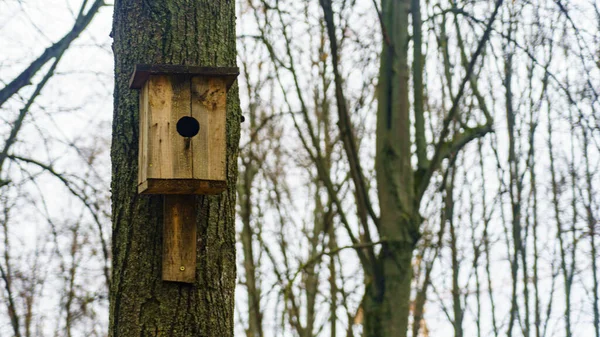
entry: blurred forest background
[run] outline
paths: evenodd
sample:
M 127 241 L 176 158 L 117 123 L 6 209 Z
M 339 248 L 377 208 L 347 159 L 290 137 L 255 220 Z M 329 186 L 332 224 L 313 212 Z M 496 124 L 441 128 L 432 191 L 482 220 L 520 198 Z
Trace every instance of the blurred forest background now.
M 384 193 L 409 193 L 417 220 L 407 233 L 416 243 L 408 259 L 414 277 L 409 281 L 408 336 L 600 336 L 599 286 L 600 190 L 600 4 L 594 0 L 521 0 L 499 1 L 465 0 L 361 0 L 238 0 L 238 78 L 243 115 L 238 196 L 238 286 L 236 292 L 236 336 L 361 336 L 366 315 L 364 297 L 377 285 L 386 247 L 395 243 L 386 226 L 389 203 Z M 1 0 L 0 5 L 0 331 L 0 336 L 106 336 L 110 258 L 110 138 L 114 77 L 111 45 L 112 3 L 95 0 Z M 385 135 L 410 150 L 406 166 L 375 152 L 383 136 L 377 125 L 377 114 L 391 82 L 380 57 L 392 40 L 404 45 L 406 69 L 392 68 L 403 76 L 408 101 L 405 132 Z M 403 25 L 384 14 L 392 1 L 411 19 Z M 391 32 L 399 24 L 400 37 Z

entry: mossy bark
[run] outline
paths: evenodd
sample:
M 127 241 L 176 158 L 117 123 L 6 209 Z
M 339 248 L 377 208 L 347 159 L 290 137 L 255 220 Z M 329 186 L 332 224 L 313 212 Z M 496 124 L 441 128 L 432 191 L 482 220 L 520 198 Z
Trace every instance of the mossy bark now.
M 235 248 L 235 187 L 237 176 L 237 162 L 240 114 L 237 84 L 229 91 L 227 105 L 227 191 L 215 196 L 197 196 L 197 227 L 198 237 L 196 283 L 186 284 L 161 281 L 161 270 L 163 210 L 163 196 L 137 195 L 138 121 L 138 91 L 129 89 L 128 81 L 135 64 L 174 64 L 212 66 L 236 66 L 235 36 L 235 0 L 116 0 L 113 28 L 115 63 L 115 79 L 113 133 L 112 143 L 113 267 L 110 295 L 110 317 L 109 336 L 117 337 L 144 336 L 233 336 L 234 294 L 236 273 Z

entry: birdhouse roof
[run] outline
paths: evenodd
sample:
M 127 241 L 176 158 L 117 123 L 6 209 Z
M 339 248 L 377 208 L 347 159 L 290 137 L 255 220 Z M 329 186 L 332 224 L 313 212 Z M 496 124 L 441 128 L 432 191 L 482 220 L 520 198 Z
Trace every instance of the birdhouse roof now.
M 129 82 L 130 88 L 135 89 L 140 89 L 148 79 L 150 75 L 184 75 L 212 77 L 220 77 L 226 79 L 227 87 L 228 90 L 239 74 L 239 68 L 235 67 L 206 67 L 182 65 L 164 65 L 166 64 L 156 65 L 139 64 L 134 67 L 133 73 Z

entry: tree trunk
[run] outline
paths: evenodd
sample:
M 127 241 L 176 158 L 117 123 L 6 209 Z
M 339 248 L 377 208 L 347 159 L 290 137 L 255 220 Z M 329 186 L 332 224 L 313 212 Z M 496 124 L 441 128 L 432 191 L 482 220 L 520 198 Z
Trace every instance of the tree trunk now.
M 237 175 L 237 160 L 239 136 L 239 106 L 237 85 L 229 91 L 227 103 L 227 175 L 228 189 L 217 196 L 197 196 L 197 267 L 195 284 L 187 284 L 162 281 L 161 274 L 163 210 L 163 196 L 137 195 L 138 119 L 138 92 L 129 88 L 128 82 L 135 64 L 176 64 L 210 66 L 234 66 L 236 62 L 235 35 L 235 2 L 224 0 L 166 0 L 162 1 L 116 0 L 113 28 L 115 63 L 115 105 L 112 142 L 113 268 L 110 295 L 110 337 L 144 336 L 233 336 L 234 293 L 236 273 L 235 246 L 235 186 Z
M 370 280 L 367 286 L 363 307 L 365 314 L 365 336 L 371 337 L 406 336 L 408 325 L 412 270 L 411 261 L 418 235 L 420 222 L 415 198 L 411 160 L 410 124 L 408 90 L 409 85 L 408 52 L 408 16 L 410 8 L 410 0 L 383 0 L 381 9 L 383 26 L 385 30 L 378 88 L 378 101 L 376 163 L 377 181 L 381 215 L 380 220 L 380 237 L 386 241 L 378 258 L 377 265 L 381 279 Z

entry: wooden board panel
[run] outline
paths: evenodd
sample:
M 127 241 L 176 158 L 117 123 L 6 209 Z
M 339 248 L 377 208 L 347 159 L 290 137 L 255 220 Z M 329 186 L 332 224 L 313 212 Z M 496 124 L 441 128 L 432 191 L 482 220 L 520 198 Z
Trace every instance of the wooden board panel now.
M 143 194 L 218 194 L 225 190 L 227 186 L 225 181 L 202 180 L 194 179 L 147 179 L 147 180 L 138 185 L 138 193 Z
M 148 137 L 148 159 L 147 178 L 192 178 L 192 150 L 191 141 L 179 135 L 176 129 L 176 123 L 180 117 L 191 116 L 189 79 L 167 75 L 151 75 L 148 81 L 149 118 Z
M 162 274 L 163 280 L 190 283 L 194 283 L 195 279 L 196 261 L 196 248 L 197 242 L 196 231 L 196 219 L 195 196 L 191 195 L 170 195 L 164 197 L 164 217 L 163 240 L 163 253 Z
M 200 124 L 200 131 L 198 135 L 192 138 L 192 147 L 194 148 L 193 167 L 193 177 L 196 179 L 225 181 L 226 157 L 226 81 L 220 78 L 214 78 L 192 77 L 191 82 L 192 116 L 198 120 Z
M 167 76 L 151 76 L 148 81 L 149 91 L 149 101 L 148 154 L 148 161 L 147 178 L 160 178 L 165 176 L 167 172 L 172 172 L 172 162 L 170 156 L 171 149 L 168 128 L 169 116 L 172 104 L 172 90 L 169 80 Z
M 148 83 L 146 83 L 142 89 L 139 94 L 139 132 L 138 136 L 139 144 L 138 167 L 138 184 L 142 183 L 147 179 L 148 159 L 148 87 Z
M 171 157 L 173 162 L 172 171 L 168 178 L 192 178 L 193 152 L 191 139 L 181 136 L 178 132 L 176 126 L 180 118 L 191 116 L 190 93 L 190 78 L 186 76 L 169 76 L 170 78 L 173 95 L 172 98 L 172 108 L 168 128 L 171 141 Z

